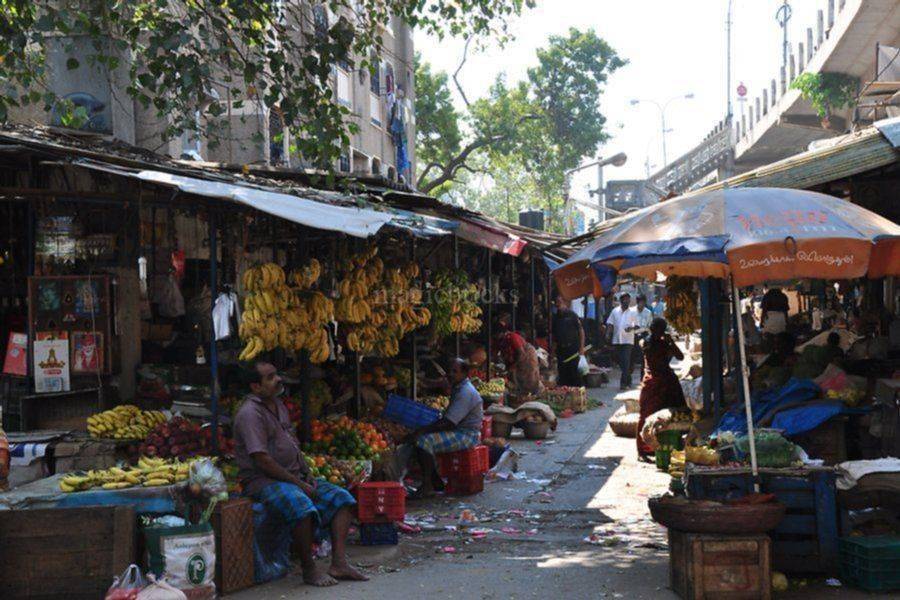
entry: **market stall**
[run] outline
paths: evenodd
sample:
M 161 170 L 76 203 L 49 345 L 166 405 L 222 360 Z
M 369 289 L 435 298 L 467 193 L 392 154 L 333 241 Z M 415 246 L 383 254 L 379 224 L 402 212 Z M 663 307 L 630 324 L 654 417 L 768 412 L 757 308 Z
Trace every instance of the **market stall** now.
M 793 281 L 807 279 L 834 281 L 865 277 L 878 280 L 898 275 L 900 227 L 864 209 L 829 196 L 789 190 L 759 188 L 725 190 L 674 199 L 622 219 L 556 273 L 558 281 L 571 282 L 583 270 L 596 287 L 608 286 L 624 274 L 646 277 L 667 276 L 669 323 L 681 332 L 696 328 L 697 307 L 684 311 L 699 295 L 701 324 L 704 330 L 702 351 L 704 391 L 715 390 L 714 403 L 688 401 L 695 414 L 670 408 L 650 418 L 642 431 L 634 432 L 655 447 L 658 467 L 673 473 L 673 492 L 688 495 L 672 508 L 685 513 L 713 509 L 716 502 L 778 502 L 792 510 L 770 530 L 775 568 L 789 575 L 813 571 L 834 576 L 847 565 L 839 557 L 841 508 L 837 500 L 835 468 L 824 466 L 847 459 L 841 418 L 866 415 L 876 410 L 866 378 L 857 381 L 851 373 L 862 368 L 870 375 L 890 377 L 897 366 L 886 354 L 876 363 L 866 344 L 864 361 L 826 342 L 827 335 L 796 353 L 786 333 L 764 331 L 748 344 L 748 324 L 757 334 L 751 313 L 742 310 L 741 288 L 774 281 L 789 289 Z M 723 380 L 723 324 L 734 324 L 735 381 Z M 762 309 L 794 314 L 810 307 L 798 302 L 792 312 L 787 296 L 771 286 Z M 701 533 L 663 511 L 662 522 L 674 530 Z M 868 291 L 877 301 L 886 298 L 880 281 Z M 749 347 L 762 354 L 760 363 L 747 356 Z M 730 294 L 720 285 L 711 277 L 730 281 Z M 736 531 L 721 529 L 723 543 Z M 784 295 L 783 307 L 771 299 L 778 293 Z M 679 303 L 681 315 L 670 314 Z M 889 295 L 888 311 L 896 310 Z M 682 380 L 686 393 L 693 386 Z

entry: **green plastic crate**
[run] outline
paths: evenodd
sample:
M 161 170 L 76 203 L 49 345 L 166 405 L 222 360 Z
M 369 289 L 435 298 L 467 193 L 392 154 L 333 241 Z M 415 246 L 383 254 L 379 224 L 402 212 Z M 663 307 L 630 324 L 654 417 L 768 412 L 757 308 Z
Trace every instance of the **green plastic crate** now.
M 900 536 L 870 536 L 868 537 L 846 537 L 839 540 L 841 578 L 844 582 L 867 591 L 880 592 L 900 589 Z

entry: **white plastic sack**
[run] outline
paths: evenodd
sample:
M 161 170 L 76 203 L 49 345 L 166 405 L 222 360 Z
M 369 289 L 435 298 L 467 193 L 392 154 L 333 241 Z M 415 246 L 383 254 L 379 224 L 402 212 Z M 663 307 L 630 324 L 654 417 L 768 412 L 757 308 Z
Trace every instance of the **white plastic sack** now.
M 579 356 L 578 369 L 579 374 L 583 376 L 587 375 L 590 371 L 590 366 L 585 356 Z
M 188 600 L 185 593 L 169 584 L 164 580 L 154 581 L 138 593 L 137 600 Z

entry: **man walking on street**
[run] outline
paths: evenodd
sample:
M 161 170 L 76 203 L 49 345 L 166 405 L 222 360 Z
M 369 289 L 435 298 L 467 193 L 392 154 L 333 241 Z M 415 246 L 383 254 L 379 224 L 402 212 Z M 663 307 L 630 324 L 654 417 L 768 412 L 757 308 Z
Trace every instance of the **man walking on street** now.
M 620 381 L 620 391 L 625 391 L 631 387 L 632 356 L 634 345 L 634 331 L 636 327 L 636 311 L 629 310 L 630 304 L 630 297 L 629 293 L 624 293 L 619 297 L 620 305 L 614 308 L 607 319 L 608 333 L 611 337 L 611 342 L 613 346 L 613 355 L 621 370 Z
M 643 295 L 638 295 L 636 299 L 636 306 L 632 309 L 635 313 L 634 317 L 637 328 L 634 332 L 634 350 L 632 354 L 632 365 L 637 364 L 640 374 L 639 381 L 642 381 L 644 376 L 644 358 L 642 346 L 642 341 L 649 337 L 651 323 L 654 317 L 652 312 L 646 305 L 646 297 Z
M 556 303 L 557 311 L 553 318 L 553 340 L 557 361 L 559 385 L 576 387 L 582 385 L 582 379 L 578 371 L 579 357 L 573 355 L 583 355 L 585 339 L 584 331 L 579 318 L 569 307 L 569 303 L 561 296 L 556 296 Z

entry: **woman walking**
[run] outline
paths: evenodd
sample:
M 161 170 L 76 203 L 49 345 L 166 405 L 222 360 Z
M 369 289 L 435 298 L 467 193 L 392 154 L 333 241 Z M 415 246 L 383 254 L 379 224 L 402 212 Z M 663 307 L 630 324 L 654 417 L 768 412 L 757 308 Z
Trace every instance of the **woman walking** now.
M 666 334 L 667 322 L 662 318 L 654 318 L 650 326 L 650 335 L 643 343 L 643 349 L 645 365 L 645 374 L 641 384 L 639 421 L 637 428 L 637 450 L 639 459 L 649 458 L 653 453 L 653 449 L 642 440 L 640 433 L 647 418 L 654 413 L 667 408 L 673 408 L 685 405 L 684 395 L 678 379 L 670 365 L 672 358 L 683 360 L 684 356 L 670 335 Z

